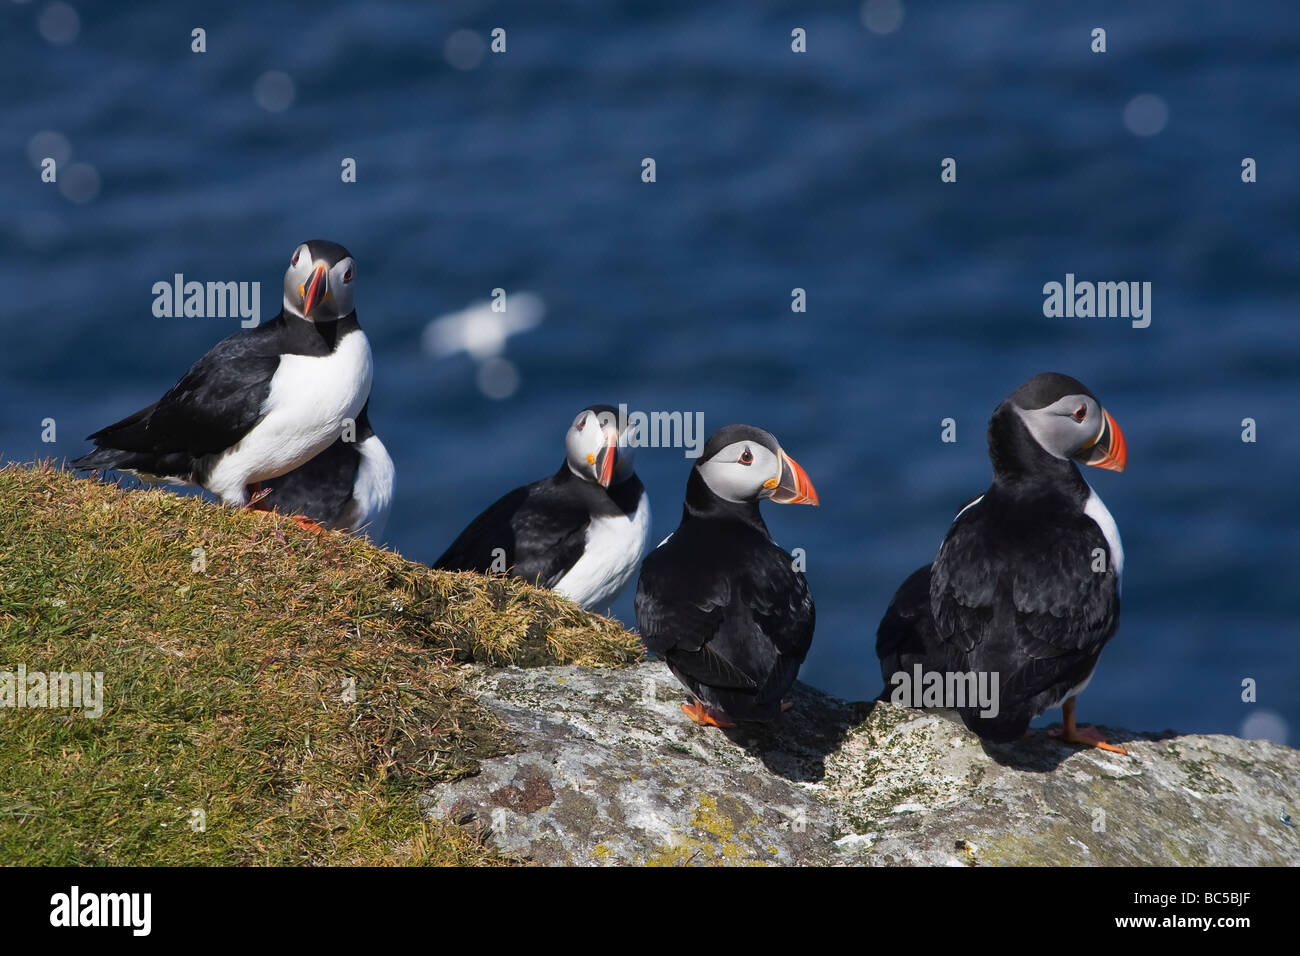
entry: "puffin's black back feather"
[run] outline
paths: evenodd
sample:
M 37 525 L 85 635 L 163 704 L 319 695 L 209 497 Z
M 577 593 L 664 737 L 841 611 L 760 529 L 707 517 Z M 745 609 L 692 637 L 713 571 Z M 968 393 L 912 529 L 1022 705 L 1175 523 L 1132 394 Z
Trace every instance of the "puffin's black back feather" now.
M 933 670 L 937 647 L 930 607 L 930 565 L 917 570 L 905 580 L 893 597 L 878 628 L 876 648 L 887 698 L 891 691 L 893 675 L 901 671 L 911 674 L 914 664 L 921 663 L 923 670 Z
M 162 477 L 201 480 L 194 472 L 199 459 L 234 446 L 262 418 L 262 409 L 282 354 L 328 355 L 341 335 L 358 327 L 354 313 L 332 323 L 313 323 L 283 313 L 256 328 L 242 330 L 224 339 L 202 356 L 159 401 L 89 436 L 98 450 L 71 462 L 74 468 L 132 470 Z
M 514 576 L 543 587 L 554 587 L 584 553 L 587 529 L 594 514 L 634 514 L 644 487 L 635 475 L 608 490 L 575 476 L 566 463 L 553 475 L 509 492 L 475 518 L 432 565 L 443 570 L 490 572 L 496 562 L 496 549 L 502 549 L 506 569 Z
M 995 718 L 979 718 L 976 708 L 960 710 L 963 721 L 983 738 L 1005 741 L 1021 736 L 1034 717 L 1057 702 L 1092 673 L 1102 648 L 1117 630 L 1119 614 L 1118 578 L 1108 561 L 1106 571 L 1093 571 L 1093 550 L 1109 551 L 1104 535 L 1078 504 L 1052 495 L 1031 500 L 1008 494 L 994 485 L 981 501 L 962 513 L 949 532 L 930 572 L 930 602 L 941 670 L 999 674 L 999 715 Z
M 756 503 L 734 504 L 713 496 L 697 471 L 691 471 L 682 521 L 674 534 L 644 560 L 634 605 L 641 638 L 648 649 L 662 655 L 674 674 L 697 698 L 739 720 L 768 720 L 779 715 L 781 700 L 792 685 L 812 640 L 816 613 L 804 574 L 794 569 L 792 557 L 770 540 Z

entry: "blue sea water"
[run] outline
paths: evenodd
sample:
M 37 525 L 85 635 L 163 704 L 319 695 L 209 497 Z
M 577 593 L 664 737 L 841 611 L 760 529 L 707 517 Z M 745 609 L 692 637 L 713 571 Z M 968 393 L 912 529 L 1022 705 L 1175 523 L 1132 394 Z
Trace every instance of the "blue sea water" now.
M 814 479 L 823 507 L 765 509 L 777 541 L 806 551 L 819 628 L 802 679 L 838 695 L 872 697 L 880 690 L 873 631 L 896 585 L 933 556 L 957 507 L 988 485 L 984 425 L 995 404 L 1032 373 L 1055 369 L 1085 380 L 1124 428 L 1130 460 L 1126 473 L 1088 472 L 1122 529 L 1127 556 L 1122 624 L 1080 706 L 1080 719 L 1148 729 L 1282 734 L 1300 726 L 1300 642 L 1296 628 L 1300 372 L 1296 251 L 1300 248 L 1300 21 L 1293 3 L 873 3 L 867 20 L 857 2 L 635 2 L 109 3 L 0 0 L 0 454 L 9 461 L 84 453 L 83 435 L 153 400 L 237 319 L 154 318 L 152 284 L 173 278 L 262 282 L 263 317 L 274 315 L 283 267 L 296 242 L 321 235 L 346 244 L 358 259 L 358 313 L 376 352 L 371 417 L 399 468 L 389 545 L 427 562 L 493 497 L 559 466 L 566 424 L 589 402 L 703 413 L 708 430 L 739 420 L 768 427 Z M 548 306 L 544 323 L 504 344 L 520 382 L 503 400 L 480 392 L 471 356 L 432 356 L 419 347 L 425 324 L 500 289 L 536 291 Z M 1070 273 L 1082 280 L 1152 282 L 1151 326 L 1139 330 L 1123 319 L 1044 317 L 1043 286 Z M 644 449 L 637 463 L 654 505 L 654 542 L 675 528 L 689 464 L 678 449 Z M 41 183 L 35 160 L 59 152 L 60 184 Z M 1092 28 L 1107 29 L 1107 53 L 1090 52 Z M 495 27 L 506 29 L 506 53 L 485 49 Z M 944 157 L 957 160 L 957 183 L 939 181 Z M 1258 182 L 1242 183 L 1242 158 L 1257 160 Z M 957 442 L 940 442 L 942 419 L 956 419 Z M 793 288 L 806 289 L 807 313 L 790 311 Z M 340 182 L 343 158 L 356 159 L 357 182 Z M 655 158 L 657 182 L 641 182 L 642 158 Z M 807 53 L 791 52 L 793 28 L 807 31 Z M 41 442 L 43 419 L 57 421 L 57 443 Z M 1244 678 L 1258 682 L 1258 702 L 1242 703 Z M 206 53 L 191 52 L 193 28 L 206 29 Z M 1241 441 L 1243 418 L 1255 419 L 1257 442 Z M 631 588 L 613 611 L 631 623 Z

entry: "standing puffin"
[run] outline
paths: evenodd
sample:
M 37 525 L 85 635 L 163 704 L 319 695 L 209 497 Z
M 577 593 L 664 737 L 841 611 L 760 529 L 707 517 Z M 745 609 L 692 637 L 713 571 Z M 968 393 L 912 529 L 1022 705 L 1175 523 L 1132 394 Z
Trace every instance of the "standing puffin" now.
M 247 505 L 249 485 L 285 474 L 324 450 L 340 435 L 344 420 L 357 418 L 368 397 L 372 376 L 371 349 L 353 308 L 355 264 L 347 249 L 327 240 L 311 240 L 296 247 L 283 281 L 283 309 L 273 320 L 223 339 L 194 364 L 176 384 L 154 404 L 89 436 L 98 449 L 72 462 L 74 468 L 122 471 L 150 480 L 202 486 L 230 505 Z
M 965 724 L 982 738 L 1003 743 L 1023 736 L 1033 718 L 1060 705 L 1065 723 L 1060 738 L 1120 753 L 1126 751 L 1075 725 L 1075 699 L 1090 681 L 1103 648 L 1118 626 L 1124 554 L 1116 524 L 1098 495 L 1082 476 L 1075 462 L 1120 472 L 1126 465 L 1126 443 L 1118 425 L 1088 388 L 1070 376 L 1046 372 L 1027 381 L 995 409 L 988 428 L 988 447 L 993 469 L 993 485 L 958 512 L 932 565 L 915 571 L 899 589 L 878 628 L 877 649 L 887 693 L 896 673 L 911 674 L 915 664 L 930 673 L 997 675 L 997 714 L 982 716 L 980 706 L 957 707 Z
M 649 499 L 633 469 L 633 450 L 628 443 L 630 425 L 620 433 L 617 410 L 608 405 L 593 405 L 579 413 L 566 433 L 566 459 L 555 474 L 507 493 L 473 520 L 432 566 L 443 570 L 488 572 L 502 571 L 564 595 L 588 610 L 606 608 L 630 579 L 645 552 L 650 523 Z
M 370 426 L 367 406 L 362 409 L 349 436 L 340 438 L 306 463 L 283 475 L 260 483 L 260 494 L 254 507 L 308 519 L 314 528 L 363 533 L 376 542 L 380 541 L 391 508 L 395 476 L 394 465 L 385 447 Z
M 749 425 L 729 425 L 712 434 L 688 478 L 681 522 L 676 530 L 647 557 L 642 568 L 635 600 L 636 621 L 645 647 L 660 655 L 695 700 L 681 709 L 698 724 L 732 728 L 736 720 L 765 721 L 780 715 L 783 697 L 794 682 L 813 638 L 815 610 L 804 574 L 794 568 L 793 558 L 771 540 L 758 506 L 764 497 L 780 504 L 819 504 L 816 492 L 805 471 L 785 453 L 771 433 Z

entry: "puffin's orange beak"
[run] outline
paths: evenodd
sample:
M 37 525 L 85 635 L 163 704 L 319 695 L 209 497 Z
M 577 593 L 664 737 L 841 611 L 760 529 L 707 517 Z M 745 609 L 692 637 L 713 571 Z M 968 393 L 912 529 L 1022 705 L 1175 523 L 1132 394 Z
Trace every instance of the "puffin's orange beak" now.
M 326 268 L 323 263 L 318 263 L 314 268 L 307 281 L 299 287 L 299 292 L 303 299 L 303 316 L 309 318 L 314 308 L 323 298 L 327 290 Z
M 1118 472 L 1123 472 L 1126 465 L 1126 442 L 1122 432 L 1112 416 L 1103 409 L 1104 422 L 1096 439 L 1076 456 L 1077 460 L 1088 465 Z
M 618 434 L 612 431 L 608 436 L 606 446 L 597 457 L 597 463 L 598 468 L 597 481 L 603 488 L 608 488 L 612 481 L 617 454 Z
M 815 506 L 819 504 L 818 496 L 810 479 L 802 467 L 782 450 L 778 450 L 781 467 L 780 477 L 771 479 L 764 485 L 773 489 L 769 499 L 781 504 L 806 504 Z

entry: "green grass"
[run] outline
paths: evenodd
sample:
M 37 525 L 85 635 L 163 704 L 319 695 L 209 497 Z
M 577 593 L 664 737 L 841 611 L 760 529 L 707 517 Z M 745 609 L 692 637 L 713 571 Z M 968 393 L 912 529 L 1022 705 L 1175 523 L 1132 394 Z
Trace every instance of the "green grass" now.
M 75 710 L 0 707 L 0 864 L 121 864 L 490 864 L 504 862 L 456 827 L 420 819 L 415 796 L 429 784 L 474 773 L 480 760 L 509 750 L 507 733 L 463 688 L 461 662 L 618 665 L 638 658 L 637 639 L 615 621 L 586 613 L 557 596 L 508 579 L 436 572 L 341 534 L 314 536 L 275 514 L 232 510 L 160 490 L 126 491 L 40 465 L 0 468 L 0 670 L 103 672 L 103 714 L 94 720 Z M 190 827 L 194 809 L 207 815 L 203 832 Z M 355 681 L 355 703 L 343 700 L 346 680 Z M 203 548 L 207 567 L 195 571 L 195 548 Z

